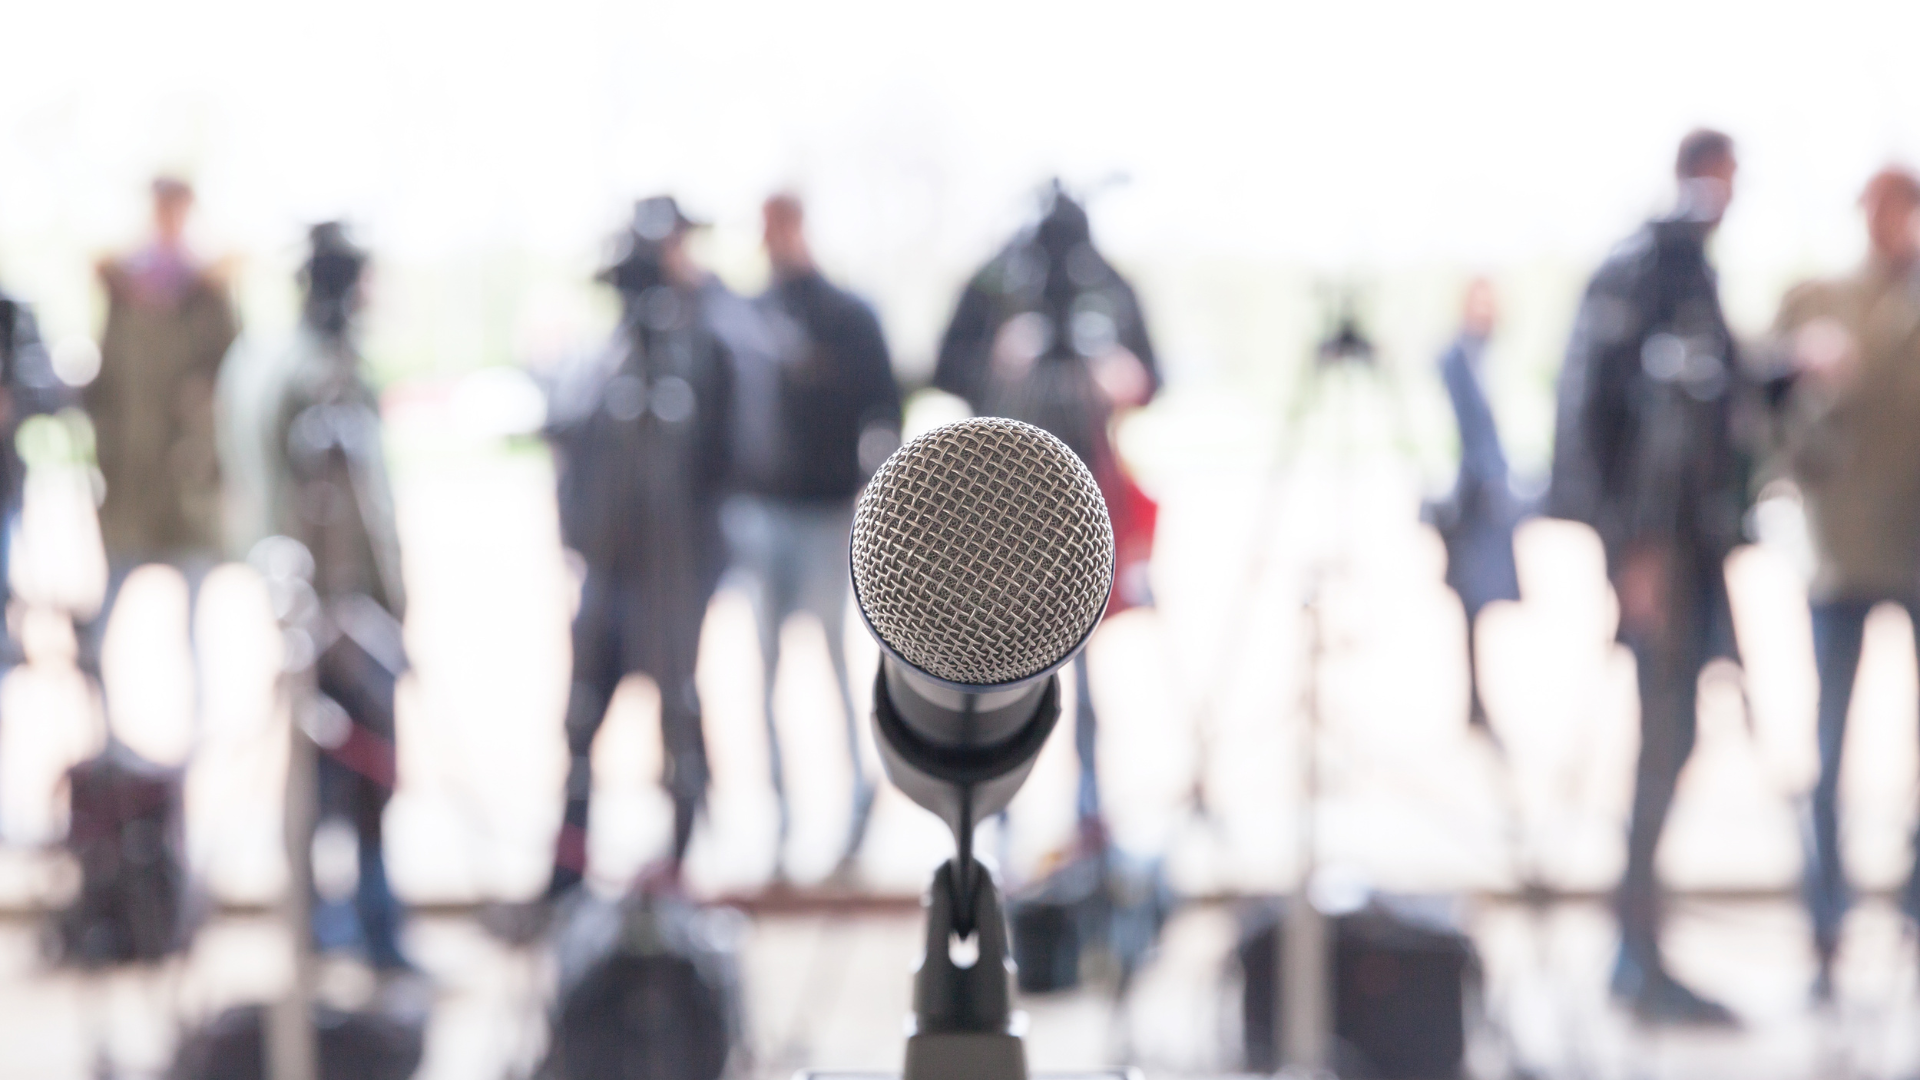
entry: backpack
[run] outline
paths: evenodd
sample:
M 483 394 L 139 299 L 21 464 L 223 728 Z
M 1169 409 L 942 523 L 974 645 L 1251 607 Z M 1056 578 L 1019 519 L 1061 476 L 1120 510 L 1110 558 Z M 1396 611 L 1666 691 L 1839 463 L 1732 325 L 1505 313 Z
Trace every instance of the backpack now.
M 424 1024 L 375 1014 L 350 1012 L 319 1006 L 314 1009 L 320 1080 L 406 1080 L 417 1071 L 425 1052 Z M 228 1009 L 185 1040 L 166 1080 L 255 1080 L 265 1075 L 265 1005 L 247 1005 Z
M 182 948 L 188 935 L 187 876 L 183 851 L 182 770 L 151 763 L 114 739 L 104 751 L 68 770 L 67 781 L 71 794 L 71 825 L 64 846 L 80 865 L 81 881 L 78 896 L 55 917 L 51 944 L 60 960 L 88 967 L 160 959 Z
M 560 985 L 547 1055 L 536 1075 L 541 1080 L 715 1080 L 724 1074 L 732 1049 L 742 1041 L 741 995 L 736 953 L 740 917 L 729 910 L 704 910 L 680 900 L 636 894 L 614 903 L 583 894 L 565 914 L 555 943 Z

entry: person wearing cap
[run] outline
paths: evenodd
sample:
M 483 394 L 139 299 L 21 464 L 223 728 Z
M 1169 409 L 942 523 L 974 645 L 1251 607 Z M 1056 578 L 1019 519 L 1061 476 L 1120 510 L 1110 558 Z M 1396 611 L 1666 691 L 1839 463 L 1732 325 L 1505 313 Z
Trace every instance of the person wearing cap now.
M 97 680 L 106 626 L 121 587 L 132 570 L 145 563 L 168 563 L 183 572 L 189 588 L 189 636 L 201 580 L 218 560 L 223 538 L 223 493 L 215 415 L 216 386 L 225 357 L 238 332 L 224 277 L 193 256 L 184 237 L 195 194 L 185 181 L 165 176 L 152 182 L 153 238 L 127 256 L 102 261 L 97 270 L 108 300 L 97 375 L 81 394 L 94 428 L 98 467 L 106 485 L 98 519 L 108 564 L 108 585 L 100 608 L 79 632 L 79 666 Z
M 873 471 L 898 444 L 902 401 L 878 318 L 865 302 L 829 282 L 816 266 L 805 235 L 802 203 L 784 192 L 764 202 L 764 238 L 773 280 L 754 306 L 778 344 L 771 354 L 739 350 L 734 494 L 722 511 L 735 566 L 744 572 L 754 611 L 763 661 L 763 707 L 770 749 L 770 769 L 780 817 L 775 874 L 784 875 L 784 846 L 790 822 L 773 702 L 782 626 L 796 612 L 810 613 L 822 627 L 839 694 L 851 767 L 851 820 L 838 873 L 852 871 L 876 791 L 864 767 L 845 647 L 845 615 L 849 597 L 847 553 L 854 501 Z
M 1645 1022 L 1732 1026 L 1733 1013 L 1689 988 L 1668 972 L 1659 944 L 1660 904 L 1655 857 L 1682 770 L 1695 745 L 1698 676 L 1716 658 L 1737 659 L 1724 567 L 1739 539 L 1746 500 L 1743 456 L 1734 439 L 1734 395 L 1741 372 L 1739 354 L 1722 312 L 1706 245 L 1731 202 L 1736 164 L 1731 138 L 1701 129 L 1684 137 L 1677 156 L 1678 203 L 1673 213 L 1648 223 L 1615 249 L 1592 279 L 1578 309 L 1560 380 L 1549 514 L 1589 524 L 1598 533 L 1619 604 L 1618 638 L 1635 657 L 1640 698 L 1641 740 L 1627 839 L 1626 867 L 1616 900 L 1622 938 L 1610 991 Z
M 564 814 L 545 900 L 556 900 L 581 882 L 585 873 L 592 745 L 618 684 L 629 674 L 648 674 L 659 691 L 665 786 L 673 804 L 672 846 L 668 857 L 649 872 L 647 883 L 675 887 L 709 777 L 695 677 L 701 624 L 725 562 L 718 508 L 728 470 L 733 378 L 729 346 L 714 328 L 708 291 L 712 282 L 687 251 L 687 234 L 697 226 L 670 196 L 659 196 L 639 202 L 619 259 L 600 276 L 618 292 L 622 305 L 621 325 L 607 351 L 565 376 L 552 392 L 547 434 L 556 456 L 562 540 L 585 570 L 572 633 L 573 657 L 565 724 L 569 755 Z
M 1832 967 L 1849 898 L 1840 844 L 1838 789 L 1846 723 L 1868 615 L 1879 604 L 1899 605 L 1920 626 L 1920 234 L 1920 178 L 1907 168 L 1885 167 L 1868 182 L 1861 199 L 1869 245 L 1864 262 L 1849 274 L 1799 285 L 1784 297 L 1772 334 L 1795 372 L 1785 403 L 1787 464 L 1804 500 L 1816 559 L 1809 591 L 1815 659 L 1819 683 L 1817 731 L 1820 771 L 1811 802 L 1812 827 L 1807 889 L 1818 967 L 1813 993 L 1823 1001 L 1833 993 Z M 1920 863 L 1916 864 L 1899 898 L 1907 917 L 1920 920 Z
M 309 254 L 298 274 L 304 299 L 300 321 L 287 348 L 269 358 L 248 387 L 228 387 L 228 433 L 238 474 L 253 464 L 263 484 L 261 533 L 298 539 L 313 557 L 312 584 L 319 602 L 320 654 L 315 665 L 315 688 L 347 721 L 317 740 L 321 818 L 345 820 L 356 836 L 358 876 L 352 899 L 324 899 L 314 909 L 314 937 L 321 948 L 359 949 L 378 971 L 392 972 L 412 969 L 399 943 L 405 912 L 390 888 L 384 856 L 383 818 L 396 778 L 396 682 L 409 668 L 401 633 L 406 601 L 394 504 L 384 453 L 378 394 L 368 379 L 357 338 L 367 254 L 351 242 L 342 222 L 325 222 L 309 230 Z

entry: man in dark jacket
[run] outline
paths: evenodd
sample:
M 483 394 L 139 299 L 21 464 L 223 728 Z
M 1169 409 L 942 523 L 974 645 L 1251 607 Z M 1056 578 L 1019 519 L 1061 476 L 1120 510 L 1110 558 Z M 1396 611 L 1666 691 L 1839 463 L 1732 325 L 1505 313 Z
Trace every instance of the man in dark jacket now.
M 585 579 L 573 629 L 572 682 L 565 723 L 570 755 L 564 815 L 547 896 L 554 899 L 581 881 L 585 867 L 591 747 L 617 685 L 629 673 L 649 674 L 658 686 L 665 762 L 663 781 L 674 803 L 672 852 L 657 878 L 662 885 L 675 885 L 709 777 L 695 673 L 701 623 L 724 564 L 718 512 L 720 486 L 728 470 L 732 378 L 730 355 L 708 318 L 707 280 L 685 248 L 691 222 L 669 196 L 639 202 L 622 257 L 601 276 L 621 294 L 623 320 L 612 349 L 555 391 L 549 428 L 558 463 L 562 540 L 585 564 Z
M 1088 466 L 1108 497 L 1123 565 L 1133 532 L 1113 494 L 1127 487 L 1107 430 L 1115 408 L 1144 404 L 1161 384 L 1155 356 L 1134 289 L 1093 246 L 1087 212 L 1056 183 L 1046 213 L 985 265 L 968 284 L 942 340 L 933 381 L 936 387 L 965 399 L 976 413 L 1009 417 L 1037 425 L 1064 441 Z M 1084 840 L 1105 843 L 1094 751 L 1097 733 L 1085 651 L 1074 659 L 1077 689 L 1075 739 L 1081 770 L 1077 809 Z M 1145 603 L 1143 575 L 1119 565 L 1115 593 L 1125 603 Z
M 852 774 L 852 817 L 840 869 L 849 870 L 865 831 L 875 789 L 864 770 L 844 643 L 844 616 L 848 599 L 847 546 L 855 499 L 873 470 L 898 443 L 902 403 L 879 322 L 868 304 L 828 282 L 814 264 L 805 236 L 802 204 L 792 194 L 771 197 L 763 207 L 765 241 L 774 280 L 755 306 L 775 347 L 770 352 L 739 355 L 736 469 L 742 493 L 729 501 L 723 516 L 734 561 L 749 576 L 763 662 L 764 705 L 773 785 L 779 804 L 781 860 L 790 819 L 773 705 L 782 625 L 796 611 L 810 612 L 822 626 L 840 695 Z
M 1599 534 L 1620 607 L 1619 637 L 1635 655 L 1640 693 L 1642 736 L 1628 839 L 1627 865 L 1617 900 L 1623 939 L 1611 991 L 1650 1021 L 1732 1024 L 1730 1012 L 1681 985 L 1664 967 L 1658 943 L 1659 906 L 1654 857 L 1682 767 L 1695 744 L 1697 676 L 1712 658 L 1736 656 L 1723 562 L 1739 540 L 1745 484 L 1733 434 L 1733 393 L 1740 371 L 1734 342 L 1724 319 L 1705 245 L 1731 200 L 1735 163 L 1732 141 L 1718 132 L 1696 131 L 1682 141 L 1676 165 L 1681 196 L 1674 214 L 1651 222 L 1617 248 L 1593 278 L 1579 310 L 1561 379 L 1550 512 L 1591 525 Z

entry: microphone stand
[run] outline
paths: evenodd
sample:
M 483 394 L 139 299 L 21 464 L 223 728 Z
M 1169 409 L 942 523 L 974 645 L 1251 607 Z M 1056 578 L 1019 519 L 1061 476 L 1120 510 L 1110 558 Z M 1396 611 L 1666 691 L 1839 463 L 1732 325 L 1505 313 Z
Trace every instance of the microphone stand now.
M 1275 937 L 1280 953 L 1275 968 L 1278 987 L 1276 1025 L 1283 1075 L 1310 1076 L 1330 1075 L 1335 1037 L 1333 947 L 1330 922 L 1311 901 L 1311 885 L 1318 861 L 1316 820 L 1319 794 L 1320 676 L 1325 650 L 1323 611 L 1323 571 L 1316 570 L 1304 608 L 1309 626 L 1309 655 L 1305 678 L 1305 725 L 1302 734 L 1302 792 L 1299 818 L 1300 874 L 1293 902 L 1286 907 L 1284 920 Z
M 1021 1018 L 1012 1010 L 1013 972 L 1000 891 L 990 871 L 972 856 L 974 825 L 1004 808 L 1024 781 L 1062 713 L 1058 675 L 1049 676 L 1036 715 L 1006 741 L 984 747 L 938 746 L 915 734 L 894 710 L 884 666 L 875 683 L 873 718 L 876 741 L 888 778 L 915 802 L 942 817 L 954 830 L 956 856 L 938 867 L 925 900 L 927 915 L 924 957 L 915 975 L 914 1009 L 901 1080 L 1028 1080 Z M 1087 1080 L 1139 1080 L 1136 1070 L 1110 1070 L 1076 1075 Z M 803 1080 L 850 1080 L 854 1073 L 803 1072 Z M 972 956 L 957 955 L 970 942 Z
M 1321 792 L 1319 764 L 1323 711 L 1322 676 L 1328 649 L 1324 608 L 1327 583 L 1345 557 L 1340 553 L 1314 560 L 1303 609 L 1310 633 L 1303 699 L 1301 790 L 1298 818 L 1300 854 L 1296 891 L 1276 935 L 1275 1047 L 1282 1077 L 1335 1077 L 1336 1017 L 1333 923 L 1312 903 L 1311 886 L 1319 863 L 1317 811 Z M 1344 303 L 1328 335 L 1302 367 L 1258 519 L 1255 558 L 1234 627 L 1244 626 L 1264 564 L 1265 541 L 1278 520 L 1280 479 L 1302 458 L 1307 429 L 1316 413 L 1328 411 L 1328 396 L 1338 395 L 1334 437 L 1336 464 L 1351 469 L 1358 445 L 1355 387 L 1338 385 L 1335 377 L 1364 377 L 1387 402 L 1395 441 L 1403 448 L 1408 424 L 1399 387 L 1362 331 L 1350 296 Z M 1351 550 L 1348 539 L 1354 530 L 1352 510 L 1345 496 L 1351 486 L 1336 480 L 1336 554 Z M 1204 790 L 1196 783 L 1195 804 L 1206 813 Z
M 973 857 L 973 830 L 979 820 L 1004 808 L 1025 780 L 1061 713 L 1059 679 L 1050 675 L 1033 718 L 1004 742 L 984 747 L 938 746 L 915 733 L 895 711 L 884 668 L 876 677 L 873 716 L 877 744 L 887 775 L 914 801 L 942 817 L 953 829 L 957 854 L 937 870 L 928 894 L 925 953 L 915 979 L 913 1028 L 907 1046 L 903 1080 L 1027 1080 L 1024 1041 L 1016 1033 L 1012 1007 L 1012 967 L 999 889 L 990 872 Z M 970 941 L 971 959 L 955 956 Z
M 312 843 L 318 815 L 317 748 L 307 729 L 310 711 L 315 707 L 315 665 L 318 655 L 319 602 L 309 579 L 311 557 L 304 546 L 284 536 L 275 540 L 276 550 L 263 567 L 282 635 L 284 659 L 280 680 L 281 696 L 287 707 L 289 748 L 284 809 L 284 831 L 289 883 L 280 908 L 293 948 L 292 981 L 286 994 L 268 1007 L 265 1019 L 266 1071 L 270 1080 L 319 1080 L 318 1042 L 313 1020 L 315 959 L 312 938 Z

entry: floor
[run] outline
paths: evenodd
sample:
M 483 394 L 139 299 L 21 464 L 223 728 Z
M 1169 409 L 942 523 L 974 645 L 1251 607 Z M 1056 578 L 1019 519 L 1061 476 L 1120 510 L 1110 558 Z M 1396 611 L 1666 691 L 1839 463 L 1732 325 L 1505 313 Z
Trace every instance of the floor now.
M 1470 1073 L 1482 1077 L 1553 1076 L 1595 1080 L 1831 1078 L 1901 1078 L 1920 1072 L 1920 997 L 1915 994 L 1915 942 L 1887 907 L 1868 904 L 1849 926 L 1838 1004 L 1815 1011 L 1805 998 L 1809 968 L 1798 909 L 1782 901 L 1686 902 L 1676 916 L 1669 937 L 1676 967 L 1738 1008 L 1746 1027 L 1729 1035 L 1639 1029 L 1603 998 L 1612 945 L 1611 922 L 1597 906 L 1572 902 L 1539 913 L 1511 905 L 1485 906 L 1471 920 L 1472 935 L 1488 970 L 1487 1009 L 1471 1029 Z M 35 926 L 13 918 L 0 931 L 0 1079 L 88 1077 L 98 1060 L 111 1060 L 125 1077 L 158 1076 L 181 1027 L 233 1003 L 266 997 L 286 975 L 284 935 L 265 916 L 227 916 L 203 930 L 189 958 L 169 969 L 93 975 L 46 971 L 38 961 Z M 742 952 L 750 1046 L 735 1060 L 739 1076 L 783 1078 L 806 1066 L 879 1071 L 898 1067 L 919 925 L 912 912 L 765 916 L 747 923 Z M 1225 1074 L 1238 1068 L 1237 976 L 1229 958 L 1238 926 L 1231 908 L 1203 904 L 1184 911 L 1169 925 L 1160 953 L 1121 1008 L 1100 988 L 1025 1000 L 1029 1061 L 1037 1072 L 1132 1064 L 1156 1078 Z M 501 1080 L 524 1075 L 542 1046 L 541 1005 L 546 968 L 537 954 L 504 946 L 465 916 L 419 918 L 411 930 L 411 947 L 433 981 L 427 1055 L 419 1080 Z M 371 992 L 364 971 L 336 963 L 324 977 L 328 994 L 349 1003 Z
M 1175 400 L 1129 427 L 1126 442 L 1162 503 L 1153 610 L 1123 614 L 1098 633 L 1091 652 L 1105 790 L 1115 836 L 1126 850 L 1160 857 L 1181 894 L 1217 898 L 1293 889 L 1306 851 L 1331 881 L 1481 897 L 1469 926 L 1489 968 L 1488 1017 L 1474 1038 L 1475 1074 L 1578 1077 L 1896 1077 L 1920 1073 L 1913 937 L 1886 906 L 1865 904 L 1850 926 L 1838 1008 L 1810 1012 L 1804 920 L 1791 896 L 1800 866 L 1799 803 L 1812 778 L 1812 681 L 1803 593 L 1789 556 L 1772 548 L 1745 548 L 1728 567 L 1747 670 L 1712 670 L 1701 684 L 1701 737 L 1660 856 L 1663 876 L 1682 894 L 1668 937 L 1675 965 L 1750 1019 L 1735 1037 L 1639 1032 L 1603 1002 L 1614 931 L 1601 907 L 1574 901 L 1537 914 L 1494 899 L 1529 881 L 1596 898 L 1616 880 L 1636 736 L 1631 660 L 1610 644 L 1612 606 L 1591 534 L 1565 523 L 1531 522 L 1518 539 L 1525 600 L 1484 614 L 1482 675 L 1499 746 L 1466 731 L 1463 623 L 1434 534 L 1417 525 L 1418 483 L 1386 453 L 1339 454 L 1314 440 L 1280 482 L 1261 463 L 1270 432 L 1233 402 Z M 411 602 L 407 631 L 415 672 L 403 689 L 399 788 L 388 816 L 390 865 L 403 897 L 446 913 L 530 895 L 542 882 L 559 809 L 570 570 L 554 533 L 550 474 L 540 454 L 452 437 L 429 396 L 390 418 Z M 150 758 L 188 763 L 187 841 L 197 879 L 232 912 L 271 902 L 286 877 L 278 842 L 286 727 L 272 696 L 278 646 L 257 577 L 237 563 L 208 578 L 197 613 L 203 687 L 196 711 L 182 579 L 157 567 L 130 581 L 107 644 L 116 732 Z M 818 883 L 838 860 L 848 812 L 849 762 L 818 626 L 790 623 L 774 694 L 795 828 L 778 857 L 756 647 L 742 594 L 724 588 L 709 611 L 700 677 L 716 782 L 689 871 L 694 891 L 711 899 L 756 895 L 780 862 L 802 889 Z M 878 1069 L 896 1065 L 918 928 L 910 904 L 952 843 L 932 817 L 886 790 L 858 865 L 860 892 L 896 903 L 891 913 L 761 915 L 745 939 L 754 1075 L 773 1077 L 813 1064 Z M 61 771 L 98 747 L 104 728 L 91 694 L 72 669 L 68 610 L 84 607 L 101 574 L 84 476 L 36 476 L 15 571 L 22 601 L 12 615 L 30 658 L 0 685 L 0 912 L 44 909 L 72 890 L 72 869 L 49 851 L 65 830 Z M 271 992 L 287 978 L 286 943 L 264 916 L 217 917 L 178 970 L 84 978 L 43 968 L 30 915 L 0 917 L 0 1079 L 87 1077 L 99 1045 L 132 1076 L 165 1060 L 179 1018 Z M 1206 902 L 1179 914 L 1121 1018 L 1094 992 L 1026 1002 L 1034 1066 L 1053 1070 L 1132 1059 L 1157 1077 L 1228 1072 L 1238 1062 L 1227 958 L 1236 932 L 1231 904 Z M 1912 628 L 1889 610 L 1871 620 L 1842 788 L 1850 872 L 1865 891 L 1890 890 L 1904 874 L 1920 766 Z M 465 914 L 421 917 L 411 945 L 436 982 L 427 1077 L 508 1078 L 530 1060 L 540 1039 L 541 962 L 495 943 Z M 662 849 L 668 828 L 650 683 L 625 684 L 597 741 L 590 856 L 598 886 L 615 889 Z M 979 845 L 1014 883 L 1034 877 L 1071 834 L 1074 762 L 1064 723 L 1002 827 L 988 826 Z M 849 619 L 857 698 L 876 661 L 873 646 Z M 321 878 L 353 874 L 331 841 L 315 854 Z M 344 966 L 329 976 L 349 996 L 364 979 Z M 1310 784 L 1316 813 L 1298 812 Z

